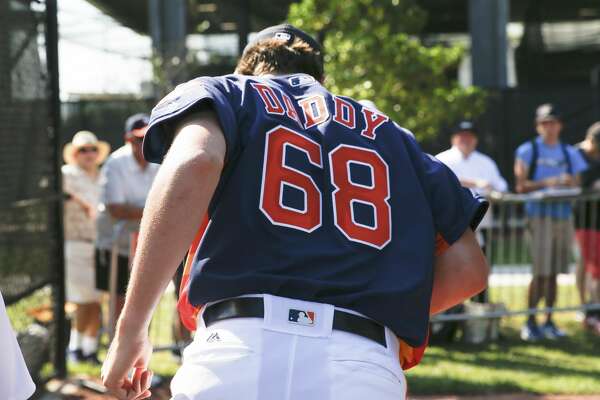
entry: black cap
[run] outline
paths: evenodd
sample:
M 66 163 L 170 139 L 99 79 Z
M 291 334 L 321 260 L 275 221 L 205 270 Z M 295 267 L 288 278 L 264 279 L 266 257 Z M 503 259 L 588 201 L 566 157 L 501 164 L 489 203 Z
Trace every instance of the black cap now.
M 125 123 L 125 133 L 128 133 L 134 130 L 137 130 L 146 127 L 149 123 L 149 116 L 143 113 L 140 113 L 129 116 Z
M 539 122 L 551 120 L 557 120 L 562 121 L 562 115 L 555 105 L 548 103 L 539 106 L 536 110 L 536 114 L 535 118 L 536 122 Z
M 280 25 L 272 26 L 264 29 L 256 34 L 252 41 L 248 43 L 244 51 L 253 45 L 261 41 L 275 38 L 285 40 L 287 44 L 291 44 L 296 37 L 302 40 L 311 46 L 316 51 L 323 55 L 322 45 L 307 33 L 297 28 L 290 24 L 282 24 Z
M 471 132 L 476 135 L 477 131 L 473 122 L 469 120 L 461 120 L 457 125 L 452 128 L 452 134 L 455 134 L 459 132 L 467 131 Z

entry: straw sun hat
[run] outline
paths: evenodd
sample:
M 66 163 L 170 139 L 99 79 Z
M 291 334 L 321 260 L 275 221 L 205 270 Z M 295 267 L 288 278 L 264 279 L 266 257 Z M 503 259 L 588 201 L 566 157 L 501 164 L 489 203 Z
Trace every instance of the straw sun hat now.
M 106 159 L 110 151 L 110 145 L 106 142 L 98 140 L 94 133 L 88 131 L 78 131 L 73 137 L 72 141 L 66 144 L 63 150 L 63 157 L 66 164 L 75 164 L 75 154 L 81 147 L 90 146 L 95 146 L 98 150 L 96 162 L 100 164 Z

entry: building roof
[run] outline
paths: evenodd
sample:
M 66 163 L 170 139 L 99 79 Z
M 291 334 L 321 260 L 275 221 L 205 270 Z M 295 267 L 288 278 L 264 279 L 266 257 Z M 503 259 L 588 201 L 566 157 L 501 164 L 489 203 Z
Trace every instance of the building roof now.
M 298 0 L 281 0 L 275 2 L 271 0 L 196 0 L 189 12 L 189 21 L 188 28 L 191 33 L 199 33 L 198 28 L 202 28 L 202 33 L 224 33 L 236 31 L 240 15 L 249 15 L 250 31 L 257 31 L 267 26 L 279 23 L 285 19 L 289 5 Z M 544 22 L 562 22 L 600 19 L 600 2 L 596 0 L 538 0 L 534 1 L 518 0 L 510 0 L 510 21 L 519 22 L 524 20 L 529 7 L 537 3 L 542 6 Z M 468 0 L 417 0 L 428 13 L 429 18 L 425 28 L 425 33 L 455 33 L 468 31 Z M 123 24 L 141 33 L 148 34 L 148 0 L 87 0 Z

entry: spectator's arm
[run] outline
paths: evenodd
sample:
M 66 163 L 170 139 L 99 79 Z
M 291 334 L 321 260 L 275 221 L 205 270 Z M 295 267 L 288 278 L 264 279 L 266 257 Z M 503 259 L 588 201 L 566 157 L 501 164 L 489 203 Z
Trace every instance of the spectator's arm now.
M 463 178 L 459 178 L 459 183 L 460 181 L 461 186 L 468 188 L 477 189 L 491 189 L 491 187 L 490 182 L 484 179 L 475 179 Z
M 105 205 L 108 212 L 114 219 L 131 220 L 140 220 L 143 212 L 143 207 L 135 206 L 127 203 L 127 198 L 125 192 L 127 188 L 118 165 L 114 159 L 109 159 L 102 168 L 100 181 L 101 183 L 101 193 L 100 200 Z
M 132 205 L 124 204 L 107 204 L 106 207 L 109 213 L 112 217 L 116 219 L 129 220 L 141 220 L 143 212 L 143 208 L 137 207 Z
M 541 180 L 537 181 L 533 181 L 528 179 L 528 166 L 521 160 L 517 158 L 514 165 L 514 172 L 516 180 L 516 189 L 515 187 L 517 193 L 528 193 L 533 191 L 542 189 L 548 187 L 552 187 L 561 185 L 561 177 L 557 176 L 555 177 L 551 177 Z
M 89 218 L 94 219 L 96 215 L 96 211 L 92 205 L 74 193 L 68 191 L 64 191 L 69 195 L 69 199 L 66 201 L 71 201 L 78 205 L 82 208 Z
M 508 188 L 508 185 L 506 181 L 502 176 L 495 162 L 492 162 L 491 166 L 493 173 L 491 183 L 492 189 L 501 192 L 506 192 Z
M 487 285 L 489 268 L 486 260 L 472 230 L 468 228 L 461 237 L 440 255 L 436 256 L 434 267 L 434 276 L 430 310 L 431 315 L 441 312 L 461 302 L 482 291 Z
M 63 167 L 62 179 L 63 187 L 63 191 L 67 196 L 66 201 L 75 203 L 75 204 L 79 205 L 90 218 L 95 219 L 96 211 L 92 205 L 76 194 L 77 188 L 74 183 L 73 178 L 71 174 L 65 172 L 65 167 Z

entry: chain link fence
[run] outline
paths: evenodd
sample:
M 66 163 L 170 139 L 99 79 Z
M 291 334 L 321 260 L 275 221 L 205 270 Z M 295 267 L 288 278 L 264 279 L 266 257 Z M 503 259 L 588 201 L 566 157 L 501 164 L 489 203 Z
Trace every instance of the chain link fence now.
M 51 52 L 47 38 L 51 36 L 48 1 L 0 1 L 0 104 L 0 204 L 0 288 L 5 300 L 9 316 L 18 336 L 27 364 L 34 379 L 43 380 L 39 373 L 50 360 L 51 368 L 44 368 L 47 374 L 62 374 L 64 370 L 60 348 L 62 334 L 66 329 L 57 322 L 65 320 L 54 314 L 54 306 L 60 303 L 62 287 L 62 228 L 60 210 L 61 197 L 55 188 L 59 187 L 56 158 L 56 146 L 53 125 L 52 105 L 50 68 L 53 63 L 48 57 Z

